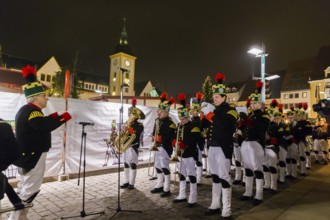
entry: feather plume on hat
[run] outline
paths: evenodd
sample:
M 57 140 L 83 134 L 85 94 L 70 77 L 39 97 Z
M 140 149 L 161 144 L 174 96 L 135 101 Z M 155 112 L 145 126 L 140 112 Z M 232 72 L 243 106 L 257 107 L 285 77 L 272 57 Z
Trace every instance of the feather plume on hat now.
M 35 82 L 37 81 L 36 73 L 37 73 L 36 69 L 33 67 L 29 65 L 28 65 L 22 69 L 22 73 L 23 77 L 28 83 Z
M 195 95 L 195 96 L 197 100 L 198 104 L 200 104 L 203 97 L 203 94 L 199 92 L 198 91 Z
M 166 92 L 162 92 L 164 93 L 161 93 L 160 98 L 161 102 L 163 102 L 167 99 L 168 95 Z
M 179 102 L 180 102 L 183 107 L 186 107 L 186 95 L 182 93 L 178 94 L 178 97 L 177 98 Z
M 217 73 L 215 77 L 215 81 L 219 84 L 222 84 L 225 79 L 225 75 L 221 73 Z
M 260 93 L 261 93 L 262 88 L 263 86 L 263 82 L 262 81 L 258 81 L 256 82 L 257 92 Z

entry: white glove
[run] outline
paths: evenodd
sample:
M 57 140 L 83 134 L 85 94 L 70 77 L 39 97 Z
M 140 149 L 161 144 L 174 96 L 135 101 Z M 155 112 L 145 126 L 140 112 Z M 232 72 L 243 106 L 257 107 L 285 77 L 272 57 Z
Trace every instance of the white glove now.
M 204 115 L 206 115 L 211 112 L 213 112 L 214 108 L 215 108 L 212 104 L 204 102 L 203 102 L 201 106 L 202 106 L 201 111 L 202 111 Z

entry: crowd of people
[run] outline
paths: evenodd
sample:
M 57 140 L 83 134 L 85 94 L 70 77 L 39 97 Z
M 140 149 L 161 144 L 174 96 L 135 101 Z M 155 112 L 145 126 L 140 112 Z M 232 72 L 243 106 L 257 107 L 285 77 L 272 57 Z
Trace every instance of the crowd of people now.
M 177 101 L 183 106 L 177 109 L 179 121 L 176 125 L 169 116 L 170 105 L 175 101 L 172 97 L 168 99 L 167 94 L 163 93 L 157 110 L 158 116 L 155 122 L 153 134 L 155 145 L 157 149 L 155 156 L 155 166 L 157 174 L 157 182 L 155 186 L 150 192 L 154 194 L 159 193 L 161 197 L 171 197 L 170 186 L 170 161 L 176 161 L 174 174 L 179 174 L 179 186 L 178 195 L 173 199 L 173 203 L 186 202 L 189 208 L 194 207 L 198 199 L 197 188 L 201 180 L 203 169 L 207 172 L 206 177 L 212 178 L 212 193 L 211 204 L 205 212 L 206 216 L 220 214 L 222 219 L 231 219 L 231 185 L 243 184 L 246 191 L 241 195 L 240 200 L 249 202 L 257 206 L 263 202 L 263 192 L 277 193 L 278 184 L 283 184 L 287 180 L 294 180 L 299 176 L 306 176 L 312 164 L 311 155 L 315 155 L 315 163 L 328 164 L 328 132 L 326 120 L 319 115 L 315 123 L 308 120 L 306 111 L 308 106 L 299 104 L 298 108 L 292 108 L 284 114 L 282 105 L 274 99 L 266 109 L 262 100 L 261 92 L 263 85 L 259 80 L 256 84 L 256 90 L 249 97 L 246 103 L 246 111 L 238 112 L 235 107 L 227 102 L 226 87 L 223 83 L 224 74 L 217 74 L 215 78 L 216 82 L 212 87 L 213 103 L 202 102 L 202 94 L 196 92 L 196 99 L 190 106 L 186 105 L 186 94 L 178 94 Z M 187 181 L 191 182 L 188 196 L 186 191 Z M 230 176 L 233 170 L 234 179 Z
M 277 193 L 278 185 L 288 180 L 295 179 L 298 175 L 305 176 L 312 165 L 311 155 L 315 155 L 315 163 L 328 164 L 328 128 L 325 119 L 319 116 L 314 124 L 307 119 L 306 105 L 299 105 L 299 108 L 292 108 L 284 115 L 282 105 L 273 100 L 266 109 L 262 100 L 261 90 L 263 86 L 262 82 L 257 82 L 255 91 L 249 97 L 246 103 L 246 111 L 238 112 L 235 107 L 227 102 L 226 88 L 223 74 L 216 74 L 216 82 L 212 87 L 212 103 L 203 102 L 203 94 L 196 92 L 196 98 L 189 106 L 186 102 L 187 98 L 185 94 L 178 94 L 177 101 L 183 106 L 177 109 L 179 124 L 175 123 L 169 116 L 170 107 L 176 100 L 172 97 L 168 97 L 166 93 L 161 94 L 157 112 L 158 116 L 154 123 L 153 135 L 154 165 L 156 172 L 156 183 L 149 193 L 158 194 L 162 198 L 171 196 L 170 185 L 171 176 L 170 161 L 176 161 L 175 171 L 178 175 L 179 194 L 173 199 L 173 203 L 179 203 L 186 202 L 188 208 L 193 208 L 198 201 L 197 188 L 202 178 L 203 171 L 207 172 L 207 177 L 212 178 L 212 197 L 205 215 L 221 215 L 221 219 L 231 219 L 231 209 L 232 185 L 241 184 L 245 186 L 245 191 L 239 199 L 258 205 L 263 202 L 263 190 Z M 55 112 L 47 117 L 42 113 L 42 109 L 46 107 L 48 100 L 42 85 L 36 78 L 36 70 L 28 65 L 23 71 L 23 76 L 29 82 L 22 87 L 28 102 L 18 112 L 15 119 L 16 125 L 15 135 L 8 124 L 1 120 L 0 126 L 1 144 L 1 170 L 5 170 L 10 164 L 15 164 L 19 169 L 21 179 L 16 193 L 10 185 L 5 175 L 1 172 L 0 192 L 0 199 L 6 194 L 16 210 L 22 209 L 35 199 L 40 190 L 45 169 L 46 155 L 51 147 L 51 132 L 72 118 L 68 112 L 59 115 Z M 128 147 L 123 150 L 124 171 L 124 180 L 120 188 L 134 190 L 138 164 L 138 157 L 141 135 L 144 129 L 142 121 L 146 117 L 142 110 L 136 107 L 136 100 L 132 100 L 132 106 L 128 111 L 129 119 L 121 132 L 130 137 L 130 143 L 125 143 Z M 191 182 L 188 196 L 187 181 Z M 234 171 L 234 179 L 230 174 Z

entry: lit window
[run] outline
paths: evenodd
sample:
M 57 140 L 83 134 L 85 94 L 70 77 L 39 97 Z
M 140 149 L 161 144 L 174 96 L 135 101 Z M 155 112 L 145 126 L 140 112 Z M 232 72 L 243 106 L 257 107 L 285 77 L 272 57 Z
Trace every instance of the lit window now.
M 46 75 L 46 80 L 47 82 L 51 82 L 51 75 Z
M 41 74 L 40 80 L 43 81 L 45 81 L 45 74 Z
M 289 95 L 288 94 L 284 94 L 284 99 L 288 99 L 289 97 Z
M 303 92 L 302 94 L 302 98 L 307 98 L 307 92 Z
M 116 80 L 116 78 L 113 78 L 114 83 Z

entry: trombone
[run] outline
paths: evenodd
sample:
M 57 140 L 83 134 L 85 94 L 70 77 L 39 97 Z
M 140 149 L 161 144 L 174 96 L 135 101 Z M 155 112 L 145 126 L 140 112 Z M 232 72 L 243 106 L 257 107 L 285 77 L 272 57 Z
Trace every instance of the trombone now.
M 148 176 L 153 177 L 155 172 L 155 163 L 156 151 L 158 151 L 157 147 L 157 143 L 159 128 L 159 118 L 156 118 L 155 121 L 155 133 L 153 137 L 154 138 L 151 149 L 150 150 L 149 156 L 148 169 Z M 152 156 L 152 152 L 154 153 L 153 157 L 153 161 L 152 172 L 151 170 Z
M 178 124 L 176 140 L 175 147 L 174 155 L 173 156 L 171 159 L 171 161 L 175 161 L 175 166 L 174 177 L 173 190 L 175 190 L 177 181 L 176 182 L 177 175 L 175 174 L 181 174 L 182 162 L 182 158 L 183 150 L 181 149 L 179 149 L 179 141 L 180 139 L 183 140 L 184 128 L 184 127 L 180 125 L 182 124 Z M 178 162 L 180 162 L 180 165 L 179 163 L 180 170 L 178 171 L 177 165 L 178 167 Z M 178 158 L 180 152 L 180 161 Z

